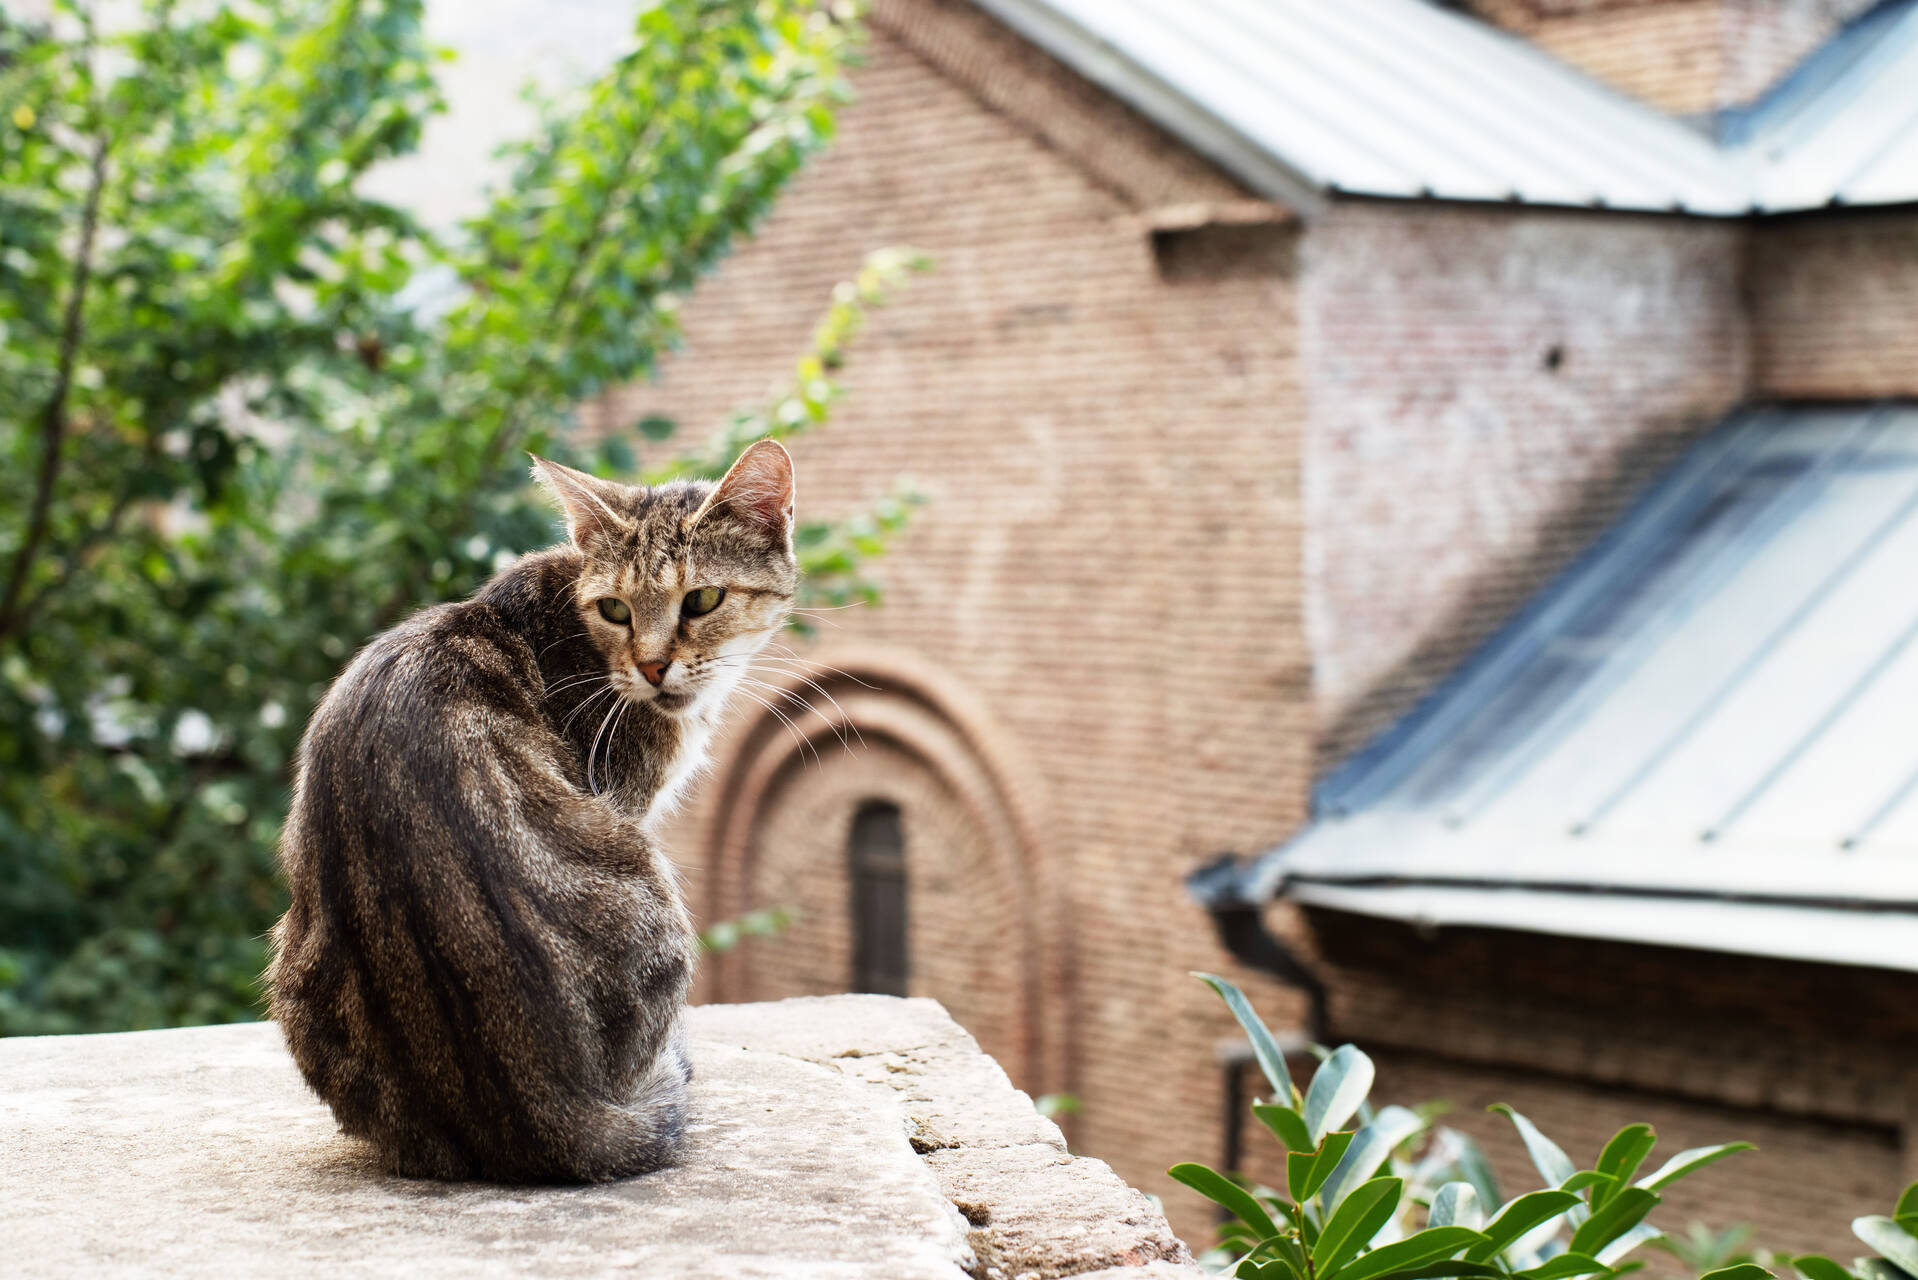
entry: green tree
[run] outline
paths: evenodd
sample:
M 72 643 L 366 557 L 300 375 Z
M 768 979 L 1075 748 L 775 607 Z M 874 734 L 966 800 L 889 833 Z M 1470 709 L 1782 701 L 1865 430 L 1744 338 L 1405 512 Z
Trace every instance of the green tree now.
M 128 29 L 98 28 L 86 6 L 66 0 L 47 24 L 0 19 L 0 1033 L 63 1032 L 253 1017 L 266 930 L 281 907 L 271 848 L 286 805 L 289 759 L 309 708 L 355 646 L 414 607 L 464 594 L 518 552 L 552 541 L 552 513 L 527 491 L 524 449 L 606 469 L 637 469 L 640 449 L 663 460 L 673 425 L 651 419 L 583 456 L 570 437 L 575 406 L 601 389 L 647 375 L 676 337 L 677 304 L 829 136 L 859 32 L 850 11 L 800 0 L 663 0 L 637 5 L 635 46 L 592 86 L 548 110 L 482 215 L 445 237 L 357 190 L 368 167 L 412 148 L 438 101 L 418 0 L 149 0 Z M 880 256 L 837 295 L 791 387 L 677 460 L 684 469 L 713 473 L 755 435 L 792 433 L 824 418 L 840 346 L 910 257 Z M 905 517 L 903 497 L 849 522 L 801 530 L 813 587 L 836 599 L 868 592 L 858 566 Z

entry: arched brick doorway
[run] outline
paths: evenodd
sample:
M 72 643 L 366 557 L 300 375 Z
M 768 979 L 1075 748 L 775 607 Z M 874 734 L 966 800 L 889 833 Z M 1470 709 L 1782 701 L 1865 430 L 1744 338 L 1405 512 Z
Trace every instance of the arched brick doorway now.
M 787 906 L 797 914 L 787 931 L 715 959 L 714 994 L 722 1000 L 744 1000 L 847 991 L 859 985 L 855 885 L 861 817 L 894 810 L 902 866 L 906 990 L 939 999 L 1029 1091 L 1069 1088 L 1069 957 L 1061 888 L 1045 847 L 1036 776 L 981 704 L 942 672 L 899 653 L 863 650 L 826 655 L 838 671 L 811 672 L 831 701 L 793 676 L 788 686 L 846 724 L 849 749 L 825 722 L 797 715 L 798 733 L 767 711 L 756 709 L 718 764 L 719 792 L 708 839 L 706 918 L 726 918 L 759 907 Z M 865 912 L 894 910 L 868 893 Z

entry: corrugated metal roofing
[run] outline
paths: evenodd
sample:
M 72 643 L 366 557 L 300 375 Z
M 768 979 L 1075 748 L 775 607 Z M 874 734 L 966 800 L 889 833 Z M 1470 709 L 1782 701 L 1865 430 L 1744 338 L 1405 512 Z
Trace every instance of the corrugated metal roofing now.
M 1284 896 L 1370 914 L 1591 936 L 1918 970 L 1918 407 L 1750 411 L 1697 445 L 1630 513 L 1417 711 L 1321 786 L 1316 824 L 1245 871 L 1240 889 L 1255 900 Z
M 979 5 L 1222 165 L 1261 194 L 1310 213 L 1329 194 L 1491 201 L 1720 215 L 1823 206 L 1841 185 L 1855 202 L 1918 200 L 1918 127 L 1912 61 L 1890 50 L 1863 53 L 1767 116 L 1763 143 L 1753 149 L 1727 148 L 1480 21 L 1414 0 L 977 0 Z M 1906 26 L 1881 22 L 1846 33 L 1848 44 L 1870 50 L 1876 37 L 1918 44 Z
M 1908 202 L 1918 198 L 1918 3 L 1901 0 L 1876 8 L 1848 28 L 1736 123 L 1734 134 L 1744 144 L 1737 154 L 1753 175 L 1753 206 L 1765 212 L 1798 210 L 1831 204 L 1864 205 Z

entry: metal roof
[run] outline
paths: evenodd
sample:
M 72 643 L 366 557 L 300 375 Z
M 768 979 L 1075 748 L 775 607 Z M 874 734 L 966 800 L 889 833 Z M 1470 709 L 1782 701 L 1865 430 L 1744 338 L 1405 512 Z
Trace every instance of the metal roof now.
M 1918 200 L 1918 1 L 1891 0 L 1854 22 L 1750 110 L 1729 121 L 1728 137 L 1740 143 L 1736 155 L 1752 174 L 1754 207 L 1765 212 L 1798 210 L 1828 205 L 1871 205 Z
M 1275 895 L 1368 914 L 1918 970 L 1918 406 L 1746 411 L 1696 446 L 1616 525 L 1414 713 L 1321 784 L 1314 825 L 1241 872 L 1239 893 L 1256 902 Z
M 1918 33 L 1908 22 L 1857 23 L 1838 40 L 1853 56 L 1825 60 L 1830 76 L 1807 78 L 1754 123 L 1750 147 L 1725 147 L 1484 22 L 1416 0 L 977 0 L 978 5 L 1225 167 L 1260 194 L 1311 214 L 1334 194 L 1526 203 L 1726 216 L 1822 206 L 1836 194 L 1855 203 L 1918 200 Z

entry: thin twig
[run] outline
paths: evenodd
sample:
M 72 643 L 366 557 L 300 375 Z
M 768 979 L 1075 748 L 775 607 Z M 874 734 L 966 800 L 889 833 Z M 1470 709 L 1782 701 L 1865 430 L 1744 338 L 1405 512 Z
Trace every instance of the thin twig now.
M 63 446 L 68 427 L 67 406 L 78 352 L 84 335 L 84 302 L 91 278 L 93 249 L 107 168 L 109 141 L 104 125 L 94 152 L 65 315 L 54 386 L 41 412 L 42 455 L 25 537 L 14 556 L 4 595 L 0 597 L 0 640 L 8 636 L 23 618 L 19 605 L 32 564 L 47 536 L 55 487 L 61 467 Z

